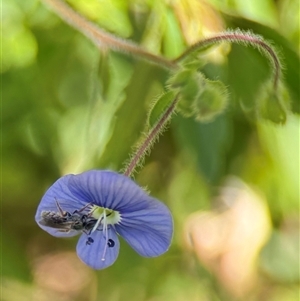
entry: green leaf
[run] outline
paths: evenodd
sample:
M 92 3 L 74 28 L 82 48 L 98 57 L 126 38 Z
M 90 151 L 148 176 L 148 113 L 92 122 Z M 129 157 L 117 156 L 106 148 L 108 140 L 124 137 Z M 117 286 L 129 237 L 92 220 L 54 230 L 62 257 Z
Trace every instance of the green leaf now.
M 125 90 L 125 99 L 115 113 L 115 122 L 113 132 L 103 154 L 99 159 L 99 166 L 105 166 L 111 168 L 117 169 L 122 167 L 123 161 L 127 159 L 133 145 L 137 140 L 144 125 L 147 120 L 147 113 L 145 103 L 153 101 L 153 98 L 158 95 L 161 90 L 162 92 L 162 86 L 157 84 L 157 79 L 164 73 L 159 68 L 142 61 L 139 61 L 134 68 L 132 78 Z
M 181 33 L 180 25 L 178 24 L 178 20 L 174 14 L 172 10 L 169 9 L 168 8 L 164 14 L 165 28 L 163 39 L 163 47 L 164 53 L 167 57 L 172 58 L 178 56 L 184 49 L 185 48 L 182 34 Z
M 228 171 L 226 169 L 226 159 L 232 144 L 232 122 L 227 115 L 221 115 L 210 123 L 200 123 L 190 118 L 183 118 L 180 116 L 176 116 L 173 123 L 176 129 L 174 132 L 178 147 L 186 152 L 192 161 L 195 157 L 197 167 L 200 172 L 209 183 L 218 184 L 220 180 L 225 176 Z
M 174 99 L 175 97 L 175 92 L 171 91 L 168 92 L 160 96 L 156 101 L 151 109 L 149 113 L 148 120 L 148 124 L 151 129 L 158 121 L 166 110 L 170 105 Z
M 292 232 L 274 231 L 272 235 L 270 240 L 263 250 L 261 256 L 261 265 L 265 273 L 272 279 L 283 282 L 288 283 L 295 283 L 299 282 L 299 236 L 295 233 Z

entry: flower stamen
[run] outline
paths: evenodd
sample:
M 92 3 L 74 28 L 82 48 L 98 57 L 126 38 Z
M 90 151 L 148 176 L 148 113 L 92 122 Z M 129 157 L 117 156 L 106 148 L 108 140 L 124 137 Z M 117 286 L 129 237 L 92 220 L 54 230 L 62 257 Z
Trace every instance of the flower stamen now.
M 101 207 L 93 204 L 90 210 L 89 216 L 93 217 L 93 218 L 97 219 L 97 221 L 93 228 L 91 232 L 92 233 L 97 229 L 104 219 L 104 217 L 106 221 L 105 223 L 109 225 L 111 225 L 118 224 L 121 220 L 121 215 L 119 211 L 117 211 L 107 208 Z
M 102 257 L 102 259 L 100 260 L 105 261 L 105 256 L 108 244 L 108 228 L 106 220 L 107 216 L 106 215 L 106 209 L 104 209 L 103 218 L 103 234 L 105 238 L 105 245 Z
M 97 229 L 103 218 L 103 216 L 100 216 L 98 219 L 91 232 L 92 233 Z
M 103 235 L 105 239 L 105 244 L 101 260 L 105 262 L 105 257 L 108 246 L 109 248 L 114 247 L 115 243 L 112 239 L 109 239 L 108 234 L 109 225 L 113 225 L 119 223 L 121 220 L 121 216 L 119 212 L 111 209 L 102 207 L 95 205 L 93 205 L 90 210 L 89 215 L 94 218 L 98 220 L 97 221 L 92 229 L 90 233 L 92 233 L 98 229 L 101 224 L 102 226 Z M 91 241 L 88 240 L 87 245 L 91 244 Z

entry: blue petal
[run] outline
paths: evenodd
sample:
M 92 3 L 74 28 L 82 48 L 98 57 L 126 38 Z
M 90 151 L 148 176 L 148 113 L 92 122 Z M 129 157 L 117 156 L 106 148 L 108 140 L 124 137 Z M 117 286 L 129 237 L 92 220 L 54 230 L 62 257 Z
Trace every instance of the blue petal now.
M 134 212 L 125 213 L 121 215 L 122 218 L 120 223 L 115 226 L 117 233 L 121 235 L 136 252 L 145 257 L 153 257 L 158 256 L 167 251 L 171 243 L 173 232 L 173 222 L 171 214 L 168 208 L 162 203 L 152 198 L 148 197 L 146 201 L 147 209 Z
M 39 226 L 44 230 L 50 234 L 57 237 L 69 237 L 77 235 L 80 232 L 71 230 L 70 232 L 61 232 L 57 229 L 50 227 L 45 226 L 41 224 L 41 217 L 42 211 L 51 211 L 58 212 L 56 204 L 56 200 L 58 201 L 63 211 L 67 211 L 71 213 L 84 207 L 87 203 L 75 197 L 69 189 L 67 184 L 69 180 L 72 175 L 67 175 L 57 180 L 48 190 L 47 190 L 40 203 L 38 207 L 36 212 L 35 219 Z
M 69 233 L 57 232 L 57 229 L 50 228 L 40 224 L 42 210 L 57 212 L 55 200 L 59 202 L 64 211 L 73 212 L 80 209 L 89 203 L 119 211 L 121 216 L 121 222 L 115 226 L 115 229 L 141 256 L 152 257 L 160 255 L 168 250 L 171 242 L 173 231 L 173 224 L 172 217 L 167 207 L 162 203 L 151 197 L 133 181 L 127 177 L 111 171 L 101 171 L 93 170 L 77 175 L 69 175 L 60 179 L 49 188 L 42 200 L 38 208 L 36 216 L 36 220 L 43 229 L 55 236 L 71 236 L 76 235 L 77 231 L 70 231 Z M 107 249 L 107 253 L 105 257 L 105 262 L 101 260 L 103 251 L 106 245 L 106 241 L 103 235 L 103 231 L 96 231 L 88 238 L 94 241 L 90 244 L 86 244 L 87 240 L 86 234 L 82 234 L 77 247 L 78 255 L 87 264 L 96 269 L 101 269 L 110 265 L 116 260 L 119 250 L 119 242 L 117 236 L 112 227 L 109 231 L 109 238 L 114 241 L 115 246 Z
M 150 198 L 147 193 L 128 177 L 111 171 L 104 171 L 92 170 L 71 177 L 68 184 L 71 192 L 80 199 L 84 199 L 99 206 L 119 211 L 120 212 L 130 212 L 147 208 L 147 200 Z
M 90 235 L 82 234 L 78 242 L 77 247 L 77 253 L 80 259 L 86 264 L 91 267 L 95 269 L 103 269 L 113 264 L 116 260 L 119 253 L 119 249 L 120 245 L 119 240 L 115 231 L 111 226 L 108 230 L 108 236 L 106 240 L 106 238 L 103 231 L 96 230 Z M 104 252 L 106 246 L 105 259 L 106 260 L 102 260 Z M 88 238 L 92 238 L 92 242 L 88 245 Z M 110 238 L 109 244 L 110 246 L 107 245 L 107 240 Z

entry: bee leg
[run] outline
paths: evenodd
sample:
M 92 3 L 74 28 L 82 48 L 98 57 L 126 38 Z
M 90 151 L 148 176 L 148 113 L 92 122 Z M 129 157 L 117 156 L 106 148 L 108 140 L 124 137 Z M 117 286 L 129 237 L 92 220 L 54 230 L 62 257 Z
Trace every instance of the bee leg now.
M 90 206 L 92 204 L 90 203 L 87 204 L 83 207 L 81 209 L 77 210 L 74 211 L 73 214 L 76 213 L 80 213 Z

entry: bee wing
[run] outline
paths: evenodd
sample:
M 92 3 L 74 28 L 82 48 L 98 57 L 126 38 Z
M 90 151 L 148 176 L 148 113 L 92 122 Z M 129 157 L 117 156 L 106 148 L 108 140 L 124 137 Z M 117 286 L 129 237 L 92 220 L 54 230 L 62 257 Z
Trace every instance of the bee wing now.
M 42 218 L 39 222 L 41 225 L 53 228 L 58 229 L 62 232 L 66 232 L 71 230 L 72 228 L 73 223 L 72 221 L 60 220 L 48 218 Z

